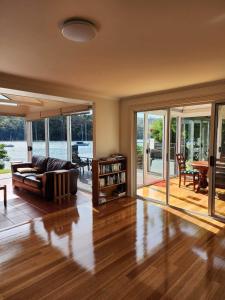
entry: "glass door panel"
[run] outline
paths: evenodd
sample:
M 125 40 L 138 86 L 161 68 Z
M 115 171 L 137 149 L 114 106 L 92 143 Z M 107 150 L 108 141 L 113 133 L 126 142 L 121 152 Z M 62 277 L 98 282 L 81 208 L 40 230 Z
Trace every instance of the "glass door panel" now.
M 214 173 L 214 197 L 215 201 L 214 206 L 214 210 L 216 215 L 221 216 L 225 218 L 225 104 L 221 104 L 216 106 L 216 130 L 214 146 L 215 145 L 214 151 L 215 153 L 215 169 L 213 173 Z
M 35 155 L 46 156 L 46 152 L 45 133 L 45 119 L 41 119 L 41 120 L 32 121 L 32 154 Z
M 144 183 L 144 171 L 143 167 L 144 161 L 144 127 L 145 113 L 143 112 L 138 112 L 136 115 L 136 174 L 137 188 L 143 187 Z
M 79 189 L 83 189 L 83 190 L 91 192 L 92 190 L 92 170 L 91 166 L 93 155 L 93 115 L 91 111 L 87 113 L 73 114 L 71 116 L 71 144 L 72 162 L 77 163 L 80 167 L 80 173 L 78 179 L 78 185 Z
M 186 117 L 182 117 L 182 126 L 181 133 L 182 131 L 181 142 L 181 151 L 185 156 L 186 161 L 199 161 L 208 159 L 209 137 L 210 118 L 207 116 L 202 116 L 199 113 L 199 117 L 194 117 L 190 116 Z
M 142 182 L 144 187 L 138 188 L 138 195 L 143 197 L 162 202 L 166 202 L 166 153 L 165 149 L 166 141 L 166 134 L 165 127 L 167 111 L 165 110 L 158 110 L 156 111 L 151 111 L 143 113 L 138 113 L 137 118 L 137 135 L 137 151 L 141 152 L 137 155 L 137 167 L 139 163 L 137 171 L 137 188 Z M 144 158 L 140 159 L 140 154 L 142 154 Z M 140 168 L 140 163 L 144 164 Z M 141 177 L 141 173 L 143 174 L 143 178 Z M 140 130 L 144 127 L 143 131 Z
M 208 186 L 207 188 L 208 176 L 207 174 L 208 164 L 209 130 L 210 126 L 211 104 L 198 106 L 200 105 L 181 107 L 175 107 L 170 109 L 170 162 L 169 191 L 169 204 L 178 208 L 181 209 L 207 215 L 208 213 Z M 172 155 L 174 141 L 176 141 L 176 145 L 175 150 L 177 155 L 183 156 L 184 160 L 180 161 L 179 156 L 177 156 L 174 164 L 174 155 Z M 201 185 L 201 188 L 198 189 L 200 182 L 199 178 L 204 174 L 206 181 L 205 186 Z M 174 165 L 176 170 L 174 172 L 171 165 Z M 197 167 L 193 166 L 197 163 Z M 178 121 L 175 123 L 175 118 Z
M 66 116 L 55 116 L 57 117 L 53 117 L 49 118 L 49 156 L 53 158 L 57 158 L 65 160 L 67 160 L 67 127 Z
M 178 138 L 178 118 L 176 117 L 172 117 L 171 115 L 170 128 L 170 159 L 169 163 L 170 169 L 170 177 L 172 177 L 176 176 L 177 172 L 176 163 L 176 156 L 177 150 L 178 144 L 177 146 Z

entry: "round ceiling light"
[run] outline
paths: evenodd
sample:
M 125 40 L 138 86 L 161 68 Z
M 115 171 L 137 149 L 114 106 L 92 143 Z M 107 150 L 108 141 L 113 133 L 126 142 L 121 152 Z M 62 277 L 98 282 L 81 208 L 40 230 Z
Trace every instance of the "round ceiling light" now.
M 62 26 L 62 30 L 61 31 L 63 36 L 68 39 L 77 42 L 87 42 L 95 38 L 97 31 L 95 24 L 87 20 L 81 19 L 72 19 L 65 21 Z

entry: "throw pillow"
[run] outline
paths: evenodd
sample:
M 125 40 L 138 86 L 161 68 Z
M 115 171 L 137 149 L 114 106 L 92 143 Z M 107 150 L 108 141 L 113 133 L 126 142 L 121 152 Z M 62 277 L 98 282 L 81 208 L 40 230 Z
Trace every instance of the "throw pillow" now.
M 25 173 L 35 173 L 38 171 L 36 169 L 27 167 L 28 168 L 17 168 L 17 171 L 22 174 Z

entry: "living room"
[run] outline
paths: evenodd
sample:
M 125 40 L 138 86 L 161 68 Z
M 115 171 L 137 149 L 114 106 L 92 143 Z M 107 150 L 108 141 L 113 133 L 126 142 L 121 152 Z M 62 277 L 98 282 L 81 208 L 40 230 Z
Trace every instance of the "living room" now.
M 23 0 L 13 2 L 1 1 L 0 35 L 1 39 L 0 56 L 0 122 L 7 121 L 7 130 L 17 117 L 23 125 L 23 135 L 3 135 L 3 125 L 0 139 L 3 168 L 13 172 L 1 174 L 0 185 L 0 227 L 1 269 L 0 298 L 9 299 L 224 299 L 224 219 L 215 213 L 217 163 L 223 164 L 223 139 L 225 80 L 224 38 L 225 6 L 223 1 L 156 2 L 152 1 L 57 1 L 48 0 L 32 1 Z M 208 134 L 206 143 L 207 159 L 203 162 L 208 169 L 204 179 L 208 186 L 190 195 L 198 205 L 197 197 L 207 191 L 207 209 L 203 214 L 170 206 L 169 166 L 170 114 L 195 106 L 210 107 Z M 165 198 L 164 203 L 156 203 L 150 199 L 142 199 L 137 193 L 137 114 L 150 112 L 154 115 L 164 110 L 164 128 L 162 136 L 165 184 L 163 193 Z M 177 193 L 183 203 L 188 201 L 188 193 L 194 187 L 183 184 Z M 197 186 L 202 182 L 201 172 L 198 172 Z M 150 128 L 146 127 L 146 137 Z M 160 200 L 161 192 L 156 200 Z

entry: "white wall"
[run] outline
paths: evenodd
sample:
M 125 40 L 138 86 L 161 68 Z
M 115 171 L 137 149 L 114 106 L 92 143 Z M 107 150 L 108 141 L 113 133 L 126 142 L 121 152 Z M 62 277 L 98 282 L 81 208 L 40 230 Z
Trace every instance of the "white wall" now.
M 113 153 L 119 153 L 119 101 L 112 101 L 101 100 L 95 101 L 94 108 L 94 138 L 96 143 L 96 147 L 94 155 L 96 159 L 97 158 L 107 156 Z

